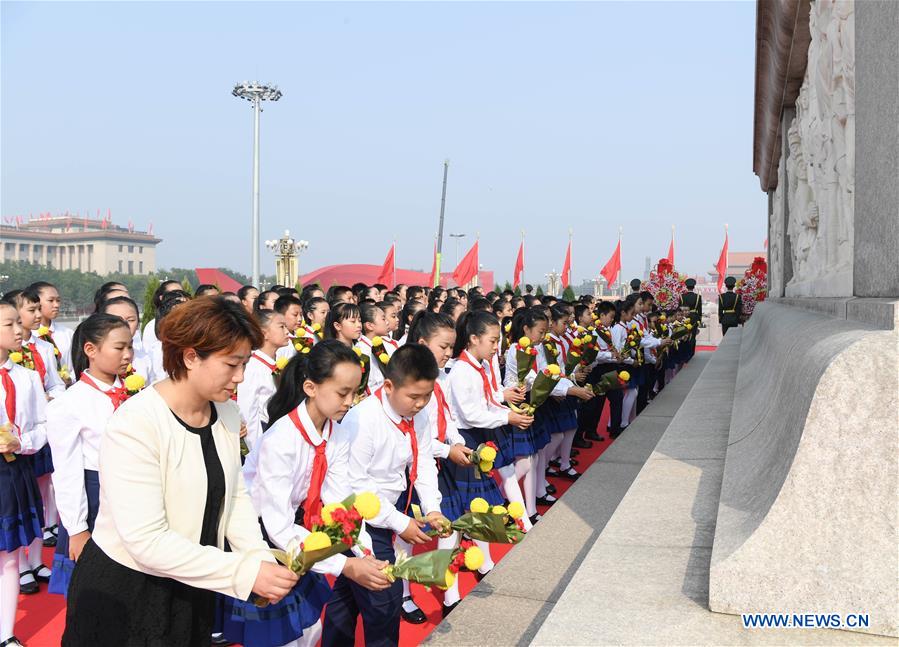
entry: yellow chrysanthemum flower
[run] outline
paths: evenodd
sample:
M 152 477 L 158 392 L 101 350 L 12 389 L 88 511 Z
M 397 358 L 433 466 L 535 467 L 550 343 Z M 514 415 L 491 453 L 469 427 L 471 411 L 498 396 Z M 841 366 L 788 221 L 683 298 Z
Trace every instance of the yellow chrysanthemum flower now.
M 276 366 L 277 370 L 283 370 L 287 365 L 289 361 L 289 359 L 285 357 L 281 357 L 276 359 Z
M 9 353 L 9 358 L 13 363 L 17 364 L 21 364 L 24 358 L 22 353 L 18 351 L 14 351 Z
M 482 461 L 495 461 L 497 454 L 496 450 L 489 446 L 485 446 L 483 450 L 482 449 L 480 453 L 480 457 Z
M 585 343 L 590 343 L 593 339 L 593 337 L 589 334 L 584 336 L 583 341 Z
M 42 337 L 47 335 L 51 332 L 50 331 L 48 327 L 43 325 L 38 328 L 37 332 L 37 336 Z
M 547 366 L 549 373 L 553 376 L 561 374 L 561 370 L 559 366 L 554 364 L 551 364 Z
M 332 544 L 331 540 L 326 533 L 318 531 L 309 534 L 303 542 L 303 551 L 306 552 L 318 550 L 330 547 Z
M 508 506 L 508 512 L 511 517 L 515 519 L 518 519 L 524 516 L 525 512 L 525 509 L 522 503 L 516 501 L 512 501 Z
M 361 357 L 363 353 L 362 352 L 360 348 L 356 347 L 352 348 L 357 355 L 357 356 Z
M 494 463 L 493 461 L 480 461 L 479 464 L 479 469 L 483 472 L 489 472 L 493 469 Z
M 490 510 L 490 506 L 488 502 L 484 499 L 479 496 L 471 501 L 470 508 L 471 512 L 478 513 L 485 513 Z
M 381 505 L 379 498 L 373 492 L 363 492 L 355 496 L 354 507 L 365 520 L 370 520 L 379 514 Z
M 630 380 L 630 375 L 628 371 L 619 371 L 618 376 L 621 380 L 628 381 Z
M 475 571 L 483 565 L 485 558 L 483 551 L 478 546 L 473 546 L 465 551 L 464 558 L 465 567 L 470 571 Z
M 447 570 L 445 576 L 445 585 L 437 587 L 445 590 L 450 588 L 454 584 L 455 580 L 455 575 L 449 570 Z
M 500 505 L 494 505 L 491 510 L 492 513 L 496 515 L 501 515 L 508 514 L 508 510 L 504 506 Z
M 299 352 L 302 354 L 307 354 L 311 352 L 311 348 L 307 346 L 304 346 Z
M 372 338 L 371 343 L 373 347 L 376 346 L 383 344 L 383 340 L 380 336 L 376 336 Z
M 321 325 L 318 323 L 314 323 L 311 327 L 314 332 L 319 332 L 321 329 Z
M 323 521 L 326 525 L 330 525 L 333 523 L 333 519 L 331 513 L 336 510 L 346 510 L 345 506 L 341 503 L 332 503 L 326 505 L 322 507 L 321 512 L 321 516 Z
M 526 336 L 522 336 L 518 341 L 519 346 L 523 348 L 529 347 L 531 344 L 531 340 Z
M 387 364 L 388 363 L 390 358 L 388 354 L 385 352 L 378 355 L 378 357 L 379 361 L 383 364 Z
M 136 392 L 144 388 L 145 384 L 145 379 L 141 375 L 134 373 L 125 378 L 124 385 L 127 390 L 131 392 Z

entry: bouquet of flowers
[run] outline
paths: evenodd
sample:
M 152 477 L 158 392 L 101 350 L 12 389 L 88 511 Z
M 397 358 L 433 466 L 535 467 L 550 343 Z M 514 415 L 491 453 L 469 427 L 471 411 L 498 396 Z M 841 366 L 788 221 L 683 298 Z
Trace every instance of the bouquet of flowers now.
M 376 495 L 370 492 L 365 492 L 357 495 L 351 495 L 342 502 L 329 504 L 323 507 L 320 515 L 313 516 L 311 532 L 302 542 L 292 541 L 286 551 L 272 550 L 272 553 L 279 562 L 300 576 L 308 572 L 315 563 L 341 553 L 357 544 L 363 519 L 370 520 L 380 512 L 380 501 Z
M 468 458 L 476 467 L 474 475 L 479 481 L 482 472 L 488 474 L 492 471 L 497 454 L 497 445 L 491 441 L 479 445 Z
M 537 408 L 545 402 L 562 376 L 560 367 L 555 364 L 550 364 L 538 373 L 530 391 L 528 403 L 519 405 L 509 404 L 510 408 L 520 413 L 528 415 L 533 415 Z
M 377 358 L 381 363 L 382 365 L 386 365 L 389 361 L 390 357 L 386 350 L 383 340 L 380 336 L 376 336 L 371 339 L 372 356 Z
M 625 388 L 630 378 L 629 372 L 625 371 L 616 372 L 615 370 L 602 375 L 600 379 L 594 384 L 591 387 L 595 395 L 600 396 L 605 395 L 608 391 L 612 390 Z
M 36 335 L 41 339 L 51 344 L 58 364 L 58 374 L 67 386 L 72 385 L 72 379 L 68 367 L 61 363 L 61 353 L 52 336 L 52 333 L 48 327 L 41 325 L 36 332 Z
M 310 326 L 304 325 L 302 329 L 309 333 L 314 337 L 316 337 L 323 340 L 324 332 L 320 324 L 314 323 Z M 304 336 L 299 328 L 296 332 L 296 337 Z
M 356 347 L 353 348 L 359 359 L 362 370 L 362 375 L 355 400 L 354 404 L 356 404 L 368 395 L 368 383 L 371 370 L 371 358 Z
M 643 334 L 639 326 L 635 323 L 633 323 L 625 340 L 625 345 L 621 352 L 622 358 L 629 357 L 633 358 L 635 366 L 642 364 L 642 350 L 641 343 Z
M 131 373 L 123 378 L 123 383 L 129 397 L 135 395 L 146 387 L 146 381 L 144 377 L 132 371 Z
M 756 257 L 753 262 L 752 266 L 745 272 L 744 276 L 737 284 L 735 291 L 740 295 L 743 308 L 743 314 L 747 317 L 751 316 L 757 303 L 765 300 L 767 296 L 767 265 L 763 257 Z
M 692 334 L 693 326 L 690 320 L 688 318 L 682 322 L 677 322 L 668 328 L 670 331 L 668 336 L 674 341 L 677 341 Z
M 13 423 L 11 421 L 0 425 L 0 442 L 7 443 L 11 442 L 16 438 L 13 434 Z M 6 462 L 12 462 L 16 460 L 15 454 L 11 453 L 4 453 L 3 456 Z
M 553 364 L 558 365 L 558 359 L 561 351 L 557 344 L 548 333 L 544 338 L 543 347 L 545 352 L 545 356 L 548 364 Z
M 501 358 L 504 357 L 506 352 L 511 345 L 510 331 L 511 329 L 511 322 L 507 322 L 503 328 L 503 332 L 501 336 L 501 353 L 500 351 Z
M 645 289 L 652 293 L 658 307 L 663 310 L 670 310 L 679 306 L 681 296 L 686 290 L 683 282 L 686 277 L 676 273 L 673 267 L 665 258 L 658 262 L 657 270 L 651 271 L 649 280 L 644 283 Z
M 524 534 L 524 527 L 521 519 L 525 513 L 524 507 L 521 503 L 513 502 L 507 507 L 499 505 L 492 506 L 484 499 L 479 497 L 472 500 L 469 513 L 464 514 L 452 523 L 452 529 L 457 531 L 471 539 L 495 543 L 515 544 L 520 542 Z
M 484 553 L 471 540 L 462 540 L 459 547 L 455 549 L 439 549 L 427 552 L 411 557 L 401 551 L 397 553 L 395 563 L 386 567 L 383 572 L 391 582 L 400 579 L 419 583 L 427 587 L 434 586 L 445 590 L 452 586 L 458 573 L 462 570 L 475 571 L 484 563 Z
M 22 346 L 19 351 L 13 351 L 9 353 L 9 358 L 13 363 L 22 365 L 22 366 L 31 370 L 35 370 L 35 365 L 32 351 L 26 346 Z
M 527 375 L 534 366 L 537 353 L 536 349 L 532 344 L 530 339 L 526 336 L 522 336 L 515 345 L 517 366 L 517 378 L 519 386 L 524 386 Z
M 579 347 L 581 355 L 580 365 L 584 366 L 588 366 L 593 363 L 598 355 L 600 348 L 594 336 L 595 332 L 595 328 L 591 334 L 590 330 L 579 328 L 579 331 L 583 330 L 575 339 L 573 344 Z M 574 343 L 580 341 L 579 345 Z
M 315 343 L 313 338 L 305 336 L 304 334 L 297 334 L 293 340 L 293 345 L 296 351 L 301 354 L 308 354 L 312 349 Z

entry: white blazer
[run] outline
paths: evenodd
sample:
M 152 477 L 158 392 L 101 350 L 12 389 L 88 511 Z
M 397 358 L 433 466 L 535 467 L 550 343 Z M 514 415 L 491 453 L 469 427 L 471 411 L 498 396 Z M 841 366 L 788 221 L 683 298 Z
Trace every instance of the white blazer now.
M 126 401 L 112 416 L 102 437 L 100 451 L 100 506 L 92 538 L 108 557 L 127 567 L 151 575 L 173 579 L 194 587 L 210 590 L 243 600 L 248 599 L 262 561 L 275 561 L 262 538 L 257 515 L 248 496 L 241 471 L 239 441 L 240 415 L 234 402 L 216 403 L 218 418 L 212 429 L 215 446 L 225 474 L 225 494 L 215 547 L 199 545 L 207 488 L 206 470 L 200 443 L 187 441 L 193 434 L 182 426 L 154 387 L 150 387 Z M 226 538 L 233 552 L 223 552 Z

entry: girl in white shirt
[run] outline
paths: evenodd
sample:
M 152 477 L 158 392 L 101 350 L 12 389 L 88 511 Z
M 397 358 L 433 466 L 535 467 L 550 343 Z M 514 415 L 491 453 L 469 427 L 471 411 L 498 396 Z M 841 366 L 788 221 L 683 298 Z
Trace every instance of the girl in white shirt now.
M 626 370 L 632 375 L 624 391 L 620 420 L 615 421 L 614 427 L 619 434 L 624 432 L 630 424 L 632 413 L 636 403 L 639 384 L 640 367 L 635 365 L 635 360 L 631 355 L 622 359 L 621 370 Z M 635 295 L 630 295 L 622 304 L 619 311 L 619 320 L 611 329 L 613 345 L 618 353 L 623 355 L 627 341 L 628 332 L 634 316 L 636 302 L 640 297 L 634 298 Z
M 327 301 L 321 297 L 313 296 L 303 303 L 303 317 L 305 322 L 303 326 L 304 337 L 311 338 L 314 344 L 322 340 L 323 333 L 330 308 Z
M 323 504 L 339 503 L 352 493 L 347 472 L 350 439 L 335 421 L 342 418 L 351 406 L 361 375 L 358 358 L 352 350 L 334 340 L 317 345 L 310 353 L 295 356 L 285 368 L 277 392 L 268 405 L 269 418 L 275 421 L 256 444 L 243 469 L 248 491 L 260 518 L 264 536 L 272 547 L 286 550 L 291 543 L 302 542 L 309 533 L 313 517 L 320 516 Z M 344 575 L 371 591 L 387 589 L 389 582 L 381 570 L 388 564 L 374 559 L 338 555 L 314 564 L 311 572 L 303 576 L 293 591 L 277 604 L 259 610 L 253 603 L 226 598 L 223 633 L 227 640 L 253 647 L 316 645 L 321 634 L 320 615 L 332 589 L 323 575 Z M 368 538 L 363 530 L 363 543 Z
M 281 371 L 276 358 L 277 350 L 289 343 L 288 329 L 285 324 L 284 316 L 272 310 L 260 310 L 253 315 L 263 332 L 263 344 L 253 352 L 244 372 L 244 380 L 237 388 L 237 403 L 247 428 L 246 442 L 251 450 L 261 436 L 269 421 L 267 406 L 276 389 L 276 377 Z
M 371 360 L 371 367 L 368 379 L 368 390 L 373 393 L 384 383 L 385 363 L 380 358 L 378 353 L 373 352 L 373 340 L 380 338 L 385 351 L 389 357 L 397 348 L 384 341 L 389 331 L 388 323 L 383 309 L 377 305 L 370 303 L 362 303 L 359 307 L 362 325 L 362 333 L 355 345 L 361 352 L 369 356 Z
M 350 347 L 354 345 L 362 333 L 362 322 L 359 307 L 354 303 L 341 302 L 333 305 L 330 309 L 326 319 L 324 330 L 324 339 L 335 339 Z
M 71 369 L 72 365 L 71 348 L 72 344 L 73 330 L 55 322 L 59 314 L 61 299 L 57 288 L 50 283 L 39 281 L 29 286 L 30 290 L 37 292 L 40 297 L 40 305 L 41 325 L 49 330 L 49 341 L 60 352 L 57 356 L 60 369 L 64 367 Z
M 15 646 L 22 645 L 13 634 L 20 588 L 19 553 L 28 546 L 40 556 L 43 519 L 40 493 L 31 462 L 24 457 L 45 444 L 45 417 L 46 399 L 38 374 L 15 363 L 10 358 L 10 352 L 21 352 L 23 331 L 16 308 L 8 303 L 0 302 L 0 424 L 9 434 L 0 439 L 0 453 L 5 455 L 0 461 L 0 519 L 3 529 L 0 533 L 0 643 Z
M 498 447 L 494 468 L 499 469 L 505 483 L 509 483 L 505 498 L 524 503 L 515 478 L 515 457 L 512 435 L 526 432 L 534 421 L 533 417 L 517 413 L 500 403 L 500 396 L 491 380 L 491 361 L 496 352 L 500 337 L 500 323 L 492 312 L 465 312 L 457 323 L 457 335 L 454 347 L 455 361 L 449 375 L 447 394 L 454 420 L 469 449 L 476 449 L 481 444 L 492 440 Z M 468 504 L 476 497 L 482 497 L 492 505 L 505 504 L 505 499 L 492 478 L 475 478 L 473 470 L 457 470 L 449 465 L 464 501 Z M 526 529 L 530 528 L 529 520 L 523 519 Z
M 73 338 L 73 376 L 78 381 L 62 395 L 50 402 L 47 408 L 47 437 L 56 458 L 56 466 L 53 477 L 61 523 L 49 588 L 50 593 L 66 594 L 75 564 L 91 535 L 99 506 L 99 446 L 108 420 L 129 395 L 120 378 L 132 361 L 133 334 L 129 325 L 117 315 L 102 313 L 92 315 L 78 325 Z
M 99 312 L 118 316 L 126 322 L 132 334 L 132 339 L 136 338 L 136 332 L 139 325 L 139 314 L 137 304 L 129 297 L 119 296 L 104 302 L 100 307 Z M 144 378 L 146 384 L 150 384 L 160 379 L 164 376 L 157 377 L 153 369 L 153 364 L 151 359 L 142 348 L 132 347 L 132 354 L 131 367 L 133 372 Z

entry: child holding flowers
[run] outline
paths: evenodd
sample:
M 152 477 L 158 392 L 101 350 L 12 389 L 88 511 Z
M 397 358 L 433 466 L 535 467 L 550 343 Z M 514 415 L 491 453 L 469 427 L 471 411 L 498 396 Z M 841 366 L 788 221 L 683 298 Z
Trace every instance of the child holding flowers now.
M 272 309 L 283 316 L 285 325 L 288 332 L 288 343 L 276 350 L 276 359 L 283 358 L 288 360 L 297 354 L 298 350 L 295 344 L 297 336 L 301 333 L 300 325 L 302 321 L 302 308 L 300 299 L 292 294 L 285 293 L 276 300 Z
M 387 365 L 384 384 L 376 392 L 349 411 L 341 424 L 350 434 L 348 478 L 355 493 L 374 492 L 380 501 L 379 513 L 366 523 L 375 557 L 393 564 L 396 558 L 393 542 L 394 533 L 410 544 L 423 544 L 431 539 L 424 531 L 428 524 L 442 529 L 447 525 L 440 508 L 440 495 L 428 416 L 423 410 L 431 399 L 438 370 L 433 354 L 426 348 L 417 344 L 407 344 L 396 351 Z M 398 644 L 403 585 L 396 581 L 386 590 L 368 590 L 342 574 L 337 580 L 326 611 L 322 640 L 323 647 L 354 644 L 358 615 L 362 615 L 366 646 L 373 647 Z M 410 517 L 413 489 L 419 498 L 425 517 L 421 520 Z M 440 534 L 449 535 L 448 528 Z
M 65 594 L 75 565 L 91 535 L 99 508 L 99 451 L 101 439 L 109 419 L 130 394 L 121 377 L 133 361 L 133 334 L 128 324 L 120 317 L 109 313 L 99 313 L 90 316 L 77 327 L 73 339 L 73 376 L 78 380 L 65 393 L 51 401 L 47 408 L 47 438 L 57 460 L 53 477 L 61 523 L 49 588 L 50 593 Z
M 308 353 L 295 356 L 284 369 L 278 389 L 268 404 L 269 419 L 274 421 L 249 454 L 243 472 L 254 507 L 259 514 L 264 536 L 272 547 L 287 551 L 291 545 L 300 542 L 304 549 L 318 549 L 323 533 L 310 534 L 311 529 L 329 518 L 351 492 L 347 470 L 350 438 L 337 422 L 351 407 L 361 375 L 357 355 L 343 344 L 330 340 L 317 345 Z M 253 603 L 227 598 L 224 611 L 224 634 L 227 639 L 251 647 L 274 647 L 278 645 L 316 645 L 321 633 L 320 615 L 332 591 L 323 575 L 344 576 L 367 590 L 379 591 L 389 587 L 388 579 L 382 571 L 388 564 L 374 559 L 338 554 L 315 563 L 280 603 L 259 609 Z M 368 541 L 363 529 L 359 540 Z
M 263 333 L 263 343 L 259 348 L 254 349 L 244 372 L 244 380 L 237 388 L 237 401 L 241 415 L 247 427 L 246 443 L 251 450 L 260 437 L 269 420 L 267 408 L 269 399 L 274 395 L 276 388 L 275 379 L 287 363 L 284 359 L 276 359 L 277 350 L 289 343 L 288 331 L 283 315 L 272 310 L 260 310 L 253 314 Z
M 413 342 L 424 345 L 433 353 L 440 371 L 434 387 L 434 393 L 426 408 L 429 419 L 435 457 L 438 463 L 438 485 L 442 496 L 441 511 L 447 518 L 454 520 L 466 513 L 468 501 L 461 495 L 455 479 L 455 474 L 461 471 L 471 475 L 482 467 L 471 462 L 473 451 L 465 445 L 465 439 L 458 431 L 447 401 L 447 374 L 442 370 L 452 355 L 456 334 L 453 320 L 447 315 L 421 311 L 414 319 L 409 333 Z M 443 617 L 447 615 L 460 601 L 458 580 L 454 580 L 453 584 L 445 590 L 443 602 Z M 493 567 L 487 542 L 476 541 L 484 557 L 477 569 L 479 579 Z M 459 534 L 454 531 L 450 537 L 438 539 L 438 549 L 459 547 Z M 414 613 L 408 606 L 413 605 L 408 587 L 408 582 L 404 581 L 404 614 Z M 490 473 L 482 473 L 481 478 L 491 480 Z M 411 553 L 411 547 L 398 546 L 407 553 Z M 417 606 L 413 609 L 423 616 Z
M 73 330 L 56 322 L 59 314 L 61 299 L 57 288 L 52 284 L 41 280 L 30 285 L 28 289 L 37 293 L 40 298 L 40 305 L 41 327 L 39 331 L 45 329 L 47 333 L 39 336 L 46 341 L 50 342 L 59 352 L 57 356 L 60 369 L 72 366 L 72 359 L 71 355 Z
M 362 325 L 359 307 L 355 303 L 339 302 L 332 305 L 327 316 L 324 329 L 324 339 L 335 339 L 352 348 L 362 333 Z
M 33 453 L 45 443 L 45 419 L 46 399 L 40 379 L 36 372 L 26 369 L 13 359 L 20 359 L 23 331 L 16 308 L 8 303 L 0 302 L 0 403 L 0 453 L 4 454 L 0 462 L 0 520 L 4 529 L 0 536 L 0 642 L 10 645 L 21 645 L 13 634 L 20 588 L 20 555 L 22 549 L 29 546 L 36 555 L 40 556 L 43 520 L 41 499 L 32 464 L 24 455 Z
M 619 320 L 611 329 L 613 347 L 621 357 L 621 368 L 630 374 L 630 378 L 624 392 L 620 417 L 614 424 L 614 429 L 617 434 L 623 433 L 629 425 L 636 401 L 639 385 L 638 375 L 641 369 L 633 356 L 635 349 L 629 348 L 628 333 L 634 318 L 635 311 L 641 301 L 639 294 L 631 294 L 622 302 L 618 314 Z
M 326 322 L 330 308 L 328 302 L 323 298 L 319 296 L 312 296 L 303 302 L 303 317 L 305 322 L 303 326 L 303 332 L 305 337 L 311 339 L 314 344 L 318 343 L 323 337 Z
M 502 396 L 492 382 L 492 361 L 500 341 L 500 325 L 495 315 L 485 312 L 466 312 L 457 322 L 454 350 L 455 361 L 449 375 L 447 394 L 453 417 L 468 448 L 473 450 L 491 441 L 498 447 L 494 465 L 503 476 L 503 469 L 510 477 L 506 497 L 524 503 L 515 475 L 515 456 L 511 438 L 514 434 L 525 433 L 534 421 L 533 416 L 516 412 L 501 404 Z M 493 479 L 476 478 L 472 469 L 457 469 L 447 464 L 447 469 L 451 470 L 464 502 L 483 497 L 492 505 L 502 505 L 505 499 Z M 520 402 L 523 398 L 517 385 L 505 391 L 507 402 L 514 392 Z M 529 521 L 525 520 L 526 526 L 530 528 Z
M 356 348 L 371 358 L 371 367 L 368 378 L 368 388 L 372 393 L 384 383 L 384 372 L 390 356 L 397 348 L 384 342 L 389 332 L 389 327 L 384 310 L 378 305 L 368 302 L 363 302 L 359 307 L 362 325 L 362 333 L 356 344 Z

